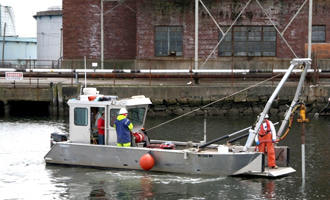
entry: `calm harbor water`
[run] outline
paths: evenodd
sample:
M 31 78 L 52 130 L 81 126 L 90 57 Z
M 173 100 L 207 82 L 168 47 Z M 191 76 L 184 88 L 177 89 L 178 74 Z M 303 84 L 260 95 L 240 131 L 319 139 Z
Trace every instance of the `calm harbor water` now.
M 0 118 L 1 125 L 0 130 L 0 199 L 189 199 L 193 200 L 210 199 L 330 199 L 330 153 L 329 149 L 330 135 L 330 117 L 310 118 L 310 122 L 306 124 L 306 170 L 305 179 L 302 179 L 301 170 L 301 127 L 299 123 L 294 123 L 288 136 L 279 144 L 291 146 L 291 166 L 298 171 L 288 176 L 276 179 L 271 179 L 248 177 L 199 176 L 180 174 L 173 174 L 128 170 L 102 169 L 45 165 L 43 157 L 50 148 L 50 132 L 68 132 L 68 119 L 54 119 L 30 117 L 12 117 L 10 118 Z M 192 141 L 196 142 L 203 140 L 204 124 L 204 117 L 185 117 L 149 131 L 148 135 L 152 138 L 156 139 Z M 207 141 L 242 129 L 252 125 L 255 119 L 250 117 L 207 117 Z M 146 126 L 147 130 L 169 119 L 161 116 L 161 118 L 149 118 Z M 270 118 L 274 123 L 278 119 Z

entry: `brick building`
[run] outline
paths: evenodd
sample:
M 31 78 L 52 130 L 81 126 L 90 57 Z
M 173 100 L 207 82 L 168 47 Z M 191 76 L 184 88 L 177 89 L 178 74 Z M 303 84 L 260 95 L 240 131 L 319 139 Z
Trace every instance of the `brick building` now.
M 286 62 L 296 57 L 307 57 L 309 6 L 308 0 L 253 0 L 249 1 L 217 0 L 202 0 L 199 4 L 198 18 L 199 22 L 199 36 L 198 49 L 199 65 L 206 69 L 230 68 L 232 65 L 236 68 L 254 68 L 258 69 L 262 67 L 287 68 Z M 149 68 L 151 63 L 151 68 L 184 69 L 191 68 L 195 55 L 195 0 L 129 0 L 113 1 L 103 0 L 104 12 L 104 68 L 113 68 L 113 63 L 117 62 L 117 67 L 142 69 Z M 100 62 L 101 54 L 101 0 L 63 0 L 63 51 L 64 61 L 81 60 L 85 55 L 88 59 Z M 312 34 L 313 56 L 317 55 L 320 68 L 329 66 L 330 52 L 330 0 L 313 0 L 313 29 Z M 235 22 L 231 29 L 225 34 L 234 21 Z M 219 24 L 220 30 L 214 21 Z M 209 61 L 203 66 L 205 60 Z M 221 43 L 217 45 L 221 39 Z

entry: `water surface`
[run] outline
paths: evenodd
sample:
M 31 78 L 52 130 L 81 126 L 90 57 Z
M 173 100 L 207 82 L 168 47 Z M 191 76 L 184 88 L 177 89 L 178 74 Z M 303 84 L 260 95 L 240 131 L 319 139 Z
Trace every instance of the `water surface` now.
M 190 199 L 194 200 L 207 199 L 328 199 L 330 195 L 330 154 L 328 144 L 330 140 L 330 117 L 310 118 L 310 122 L 306 124 L 306 170 L 305 179 L 302 179 L 301 170 L 301 124 L 294 123 L 288 136 L 280 144 L 287 145 L 291 147 L 291 165 L 297 172 L 285 177 L 274 179 L 238 177 L 208 176 L 196 176 L 192 175 L 160 173 L 130 170 L 102 169 L 45 165 L 43 157 L 50 148 L 50 133 L 55 132 L 67 133 L 68 129 L 67 119 L 55 119 L 28 117 L 0 118 L 0 161 L 0 199 Z M 204 139 L 204 117 L 185 117 L 149 131 L 148 135 L 155 139 L 192 141 L 197 142 Z M 254 118 L 242 117 L 207 117 L 207 141 L 245 128 L 253 124 Z M 169 119 L 165 117 L 159 118 L 150 118 L 146 126 L 147 130 Z M 246 144 L 242 139 L 241 144 Z M 272 119 L 274 123 L 278 119 Z

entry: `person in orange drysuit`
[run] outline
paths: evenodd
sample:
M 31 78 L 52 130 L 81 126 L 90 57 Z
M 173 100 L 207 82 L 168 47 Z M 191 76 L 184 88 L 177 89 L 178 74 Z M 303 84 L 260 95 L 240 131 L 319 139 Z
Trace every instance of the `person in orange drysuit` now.
M 276 166 L 275 159 L 275 152 L 273 143 L 275 142 L 276 138 L 276 131 L 273 123 L 269 120 L 267 119 L 269 118 L 268 114 L 266 114 L 262 124 L 261 125 L 259 130 L 259 134 L 256 136 L 255 141 L 258 147 L 258 151 L 260 152 L 264 152 L 265 154 L 265 147 L 267 148 L 268 162 L 268 167 L 274 168 L 277 169 L 278 167 Z

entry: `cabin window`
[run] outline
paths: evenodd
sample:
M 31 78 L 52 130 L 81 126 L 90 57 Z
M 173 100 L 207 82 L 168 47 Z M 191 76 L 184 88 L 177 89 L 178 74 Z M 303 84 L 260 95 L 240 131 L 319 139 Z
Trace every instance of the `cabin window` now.
M 257 27 L 249 26 L 236 26 L 228 31 L 229 27 L 224 27 L 223 29 L 224 33 L 228 32 L 224 38 L 221 32 L 219 34 L 219 40 L 222 40 L 219 46 L 219 56 L 276 56 L 276 31 L 274 27 L 268 26 L 262 27 L 264 26 L 255 26 Z
M 134 126 L 138 126 L 143 124 L 144 117 L 146 109 L 147 108 L 141 107 L 137 108 L 132 108 L 128 109 L 128 117 L 133 124 Z
M 74 111 L 74 124 L 77 126 L 87 126 L 88 124 L 88 112 L 87 108 L 75 108 Z
M 120 109 L 111 109 L 110 112 L 110 126 L 113 127 L 114 127 L 114 123 L 118 115 Z
M 326 26 L 312 26 L 312 43 L 325 43 L 326 41 Z
M 138 107 L 140 108 L 128 108 L 128 117 L 127 117 L 133 124 L 133 126 L 138 126 L 143 124 L 143 122 L 145 114 L 146 108 L 142 107 Z M 110 126 L 113 127 L 114 127 L 114 123 L 118 115 L 120 109 L 111 109 L 110 112 Z
M 183 27 L 181 26 L 172 26 L 168 27 L 164 26 L 159 26 L 155 27 L 155 56 L 182 56 L 183 54 Z

